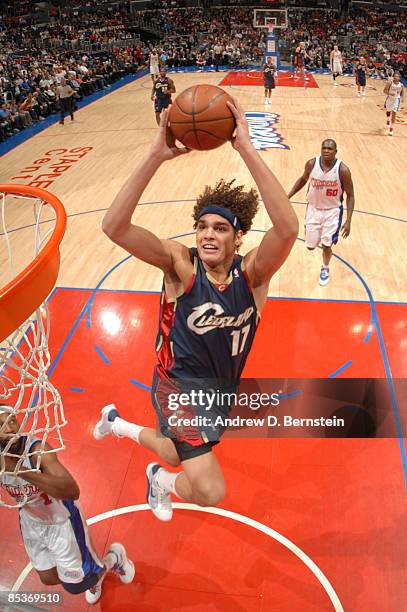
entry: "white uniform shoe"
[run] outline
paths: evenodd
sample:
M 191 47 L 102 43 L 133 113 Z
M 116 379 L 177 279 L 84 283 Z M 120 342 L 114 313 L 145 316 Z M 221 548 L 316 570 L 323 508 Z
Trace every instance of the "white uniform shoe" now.
M 135 567 L 133 562 L 127 558 L 125 547 L 119 543 L 112 543 L 109 548 L 108 553 L 114 553 L 117 558 L 117 563 L 110 570 L 118 575 L 123 583 L 128 584 L 132 582 L 134 578 L 135 574 Z
M 100 582 L 90 589 L 86 590 L 85 594 L 86 602 L 89 604 L 93 604 L 97 603 L 100 598 L 102 594 L 102 582 Z
M 114 420 L 120 416 L 116 408 L 115 404 L 110 404 L 101 409 L 101 414 L 102 418 L 98 421 L 94 428 L 93 433 L 95 439 L 99 440 L 108 435 L 112 433 L 112 428 Z

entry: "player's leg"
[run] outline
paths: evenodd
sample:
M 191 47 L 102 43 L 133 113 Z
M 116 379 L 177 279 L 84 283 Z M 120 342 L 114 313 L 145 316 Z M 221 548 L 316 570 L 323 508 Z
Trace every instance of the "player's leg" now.
M 147 491 L 147 500 L 155 516 L 161 520 L 166 521 L 172 519 L 172 510 L 171 495 L 173 494 L 182 499 L 203 506 L 212 506 L 218 504 L 223 498 L 225 494 L 225 484 L 223 475 L 216 457 L 212 451 L 212 446 L 209 442 L 196 447 L 186 442 L 176 443 L 184 472 L 173 473 L 163 468 L 158 463 L 152 463 L 148 465 L 146 470 L 148 486 Z
M 42 584 L 50 586 L 60 584 L 60 582 L 57 571 L 56 567 L 46 570 L 36 570 Z
M 321 234 L 322 256 L 322 265 L 320 275 L 319 284 L 323 286 L 329 283 L 330 277 L 330 263 L 332 256 L 332 245 L 337 243 L 342 222 L 343 212 L 343 207 L 342 207 L 331 209 L 332 210 L 321 211 L 321 223 L 322 227 Z
M 388 131 L 388 133 L 390 132 L 391 124 L 391 112 L 390 110 L 386 110 L 386 116 L 387 120 L 386 123 L 386 127 Z
M 60 582 L 65 590 L 72 594 L 86 593 L 87 603 L 97 603 L 102 593 L 102 584 L 107 571 L 111 571 L 119 576 L 122 582 L 129 583 L 133 580 L 135 572 L 134 565 L 127 557 L 124 547 L 118 543 L 111 544 L 105 557 L 101 560 L 95 551 L 87 527 L 86 522 L 77 503 L 69 500 L 64 503 L 70 514 L 68 519 L 63 523 L 50 526 L 47 535 L 47 546 L 56 563 L 56 569 Z
M 95 426 L 94 431 L 94 436 L 98 441 L 109 434 L 118 437 L 126 437 L 130 439 L 158 455 L 165 462 L 175 467 L 179 465 L 180 461 L 173 442 L 170 438 L 166 437 L 160 432 L 154 429 L 133 423 L 121 418 L 114 404 L 110 404 L 102 409 L 101 414 L 101 418 Z
M 312 206 L 308 204 L 305 217 L 305 244 L 308 250 L 313 250 L 321 243 L 322 234 L 321 211 L 317 210 Z
M 391 113 L 391 122 L 389 130 L 389 136 L 393 136 L 393 129 L 396 119 L 396 112 L 392 110 Z
M 265 84 L 264 93 L 264 104 L 268 104 L 267 88 L 267 84 Z
M 332 256 L 332 248 L 322 244 L 322 259 L 323 263 L 322 264 L 320 273 L 319 284 L 322 286 L 326 285 L 329 282 L 330 278 L 329 264 Z

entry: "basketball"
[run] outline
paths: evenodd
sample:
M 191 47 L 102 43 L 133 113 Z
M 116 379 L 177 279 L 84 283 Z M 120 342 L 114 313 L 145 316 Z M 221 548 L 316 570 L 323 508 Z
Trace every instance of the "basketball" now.
M 219 87 L 201 84 L 190 87 L 179 94 L 172 104 L 169 116 L 170 128 L 176 139 L 189 149 L 208 150 L 219 147 L 231 138 L 235 128 L 235 119 L 226 101 L 233 102 L 232 97 Z

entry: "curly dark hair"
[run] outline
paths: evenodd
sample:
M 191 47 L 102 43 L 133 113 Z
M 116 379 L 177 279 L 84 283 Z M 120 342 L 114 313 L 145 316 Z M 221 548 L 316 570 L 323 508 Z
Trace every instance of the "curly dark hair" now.
M 223 178 L 216 183 L 215 187 L 206 186 L 203 192 L 198 198 L 193 210 L 194 226 L 196 230 L 200 211 L 205 207 L 213 205 L 221 206 L 229 210 L 239 218 L 243 234 L 245 234 L 250 230 L 254 216 L 257 212 L 259 205 L 259 196 L 256 190 L 252 188 L 250 191 L 244 191 L 244 185 L 232 186 L 236 179 L 226 182 Z

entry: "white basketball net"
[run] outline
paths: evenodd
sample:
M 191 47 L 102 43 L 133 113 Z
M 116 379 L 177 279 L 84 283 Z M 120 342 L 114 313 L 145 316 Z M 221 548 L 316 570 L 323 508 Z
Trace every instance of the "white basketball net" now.
M 0 344 L 0 506 L 20 507 L 28 503 L 34 486 L 26 481 L 13 481 L 21 470 L 37 471 L 40 467 L 43 454 L 56 452 L 64 448 L 60 428 L 66 424 L 60 394 L 49 380 L 47 374 L 51 361 L 48 345 L 50 322 L 48 307 L 45 301 L 14 333 Z M 55 213 L 52 207 L 38 198 L 0 193 L 0 267 L 2 275 L 0 281 L 3 286 L 13 278 L 37 255 L 52 233 L 55 225 Z M 20 425 L 17 434 L 11 431 L 14 416 Z M 29 451 L 35 440 L 39 440 L 34 453 Z M 35 222 L 27 217 L 27 212 L 33 210 Z M 2 276 L 8 267 L 8 278 Z M 51 444 L 52 450 L 45 448 L 46 443 Z M 25 231 L 29 239 L 25 236 L 16 236 Z M 23 250 L 25 262 L 21 260 Z

